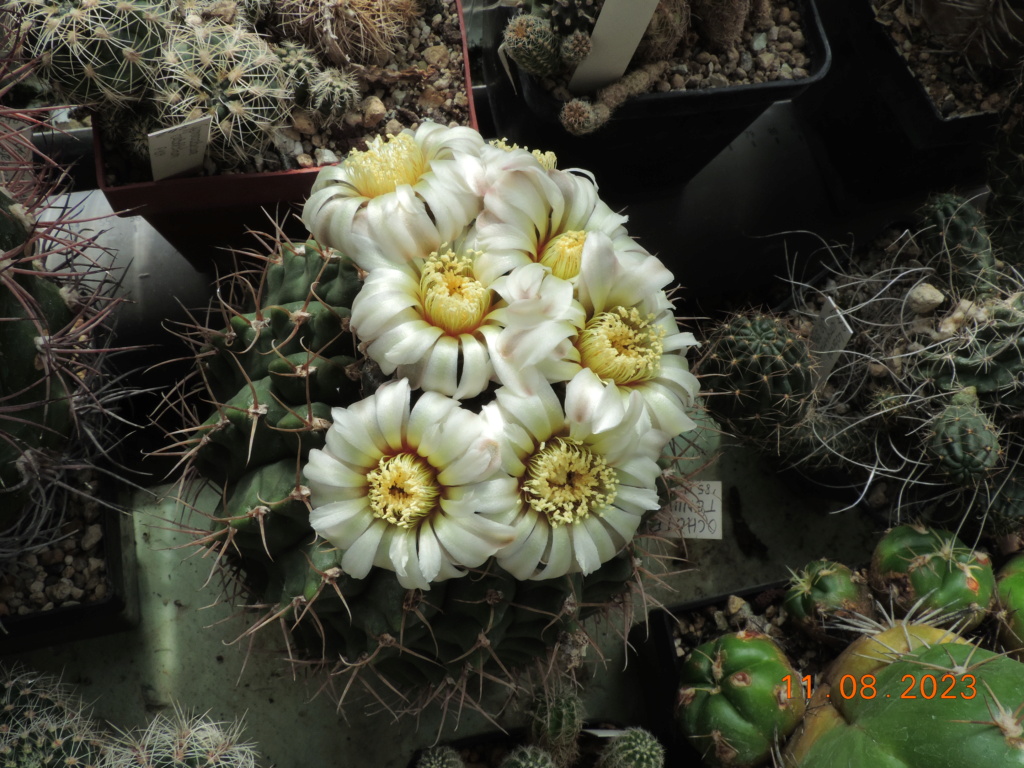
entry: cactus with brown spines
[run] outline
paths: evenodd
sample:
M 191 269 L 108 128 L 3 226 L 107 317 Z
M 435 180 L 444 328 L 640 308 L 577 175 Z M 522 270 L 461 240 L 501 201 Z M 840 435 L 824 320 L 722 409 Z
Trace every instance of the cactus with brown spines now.
M 691 23 L 691 8 L 689 0 L 660 0 L 644 33 L 634 55 L 634 62 L 649 62 L 670 58 L 686 35 Z
M 562 68 L 561 41 L 554 31 L 549 20 L 538 15 L 528 14 L 517 14 L 504 29 L 502 44 L 509 57 L 527 73 L 542 77 L 554 74 Z
M 751 12 L 752 0 L 691 0 L 694 23 L 700 29 L 701 37 L 712 51 L 722 51 L 734 46 L 738 43 Z
M 662 61 L 647 64 L 626 74 L 619 80 L 598 90 L 593 99 L 575 98 L 565 103 L 559 114 L 559 121 L 568 132 L 577 135 L 588 134 L 602 127 L 612 116 L 615 110 L 631 97 L 647 92 L 668 67 L 667 62 Z

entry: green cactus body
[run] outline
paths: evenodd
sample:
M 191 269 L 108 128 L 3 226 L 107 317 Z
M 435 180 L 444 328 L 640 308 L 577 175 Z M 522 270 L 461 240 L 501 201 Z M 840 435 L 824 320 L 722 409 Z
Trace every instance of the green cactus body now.
M 812 361 L 806 340 L 792 331 L 781 318 L 765 314 L 736 315 L 714 329 L 707 340 L 707 351 L 700 363 L 700 371 L 710 392 L 707 398 L 708 407 L 716 417 L 746 434 L 763 432 L 780 424 L 791 424 L 804 416 L 813 389 Z
M 930 380 L 942 390 L 955 390 L 972 386 L 987 403 L 1019 408 L 1024 401 L 1024 391 L 1020 383 L 1024 374 L 1024 294 L 1017 293 L 1006 298 L 988 298 L 979 307 L 972 322 L 961 329 L 957 336 L 914 354 L 911 372 L 916 378 Z
M 870 768 L 960 768 L 967 765 L 1009 766 L 1024 763 L 1024 741 L 1020 737 L 1019 704 L 1024 698 L 1024 663 L 966 644 L 940 643 L 911 652 L 867 675 L 840 675 L 815 714 L 817 725 L 808 725 L 790 749 L 789 768 L 833 768 L 837 765 Z
M 324 68 L 313 75 L 309 81 L 307 104 L 303 105 L 316 112 L 329 124 L 336 124 L 357 106 L 362 95 L 357 78 L 352 74 L 339 68 Z
M 629 728 L 623 733 L 613 738 L 600 754 L 594 768 L 663 768 L 665 763 L 665 750 L 659 741 L 647 730 L 640 728 Z
M 579 754 L 579 738 L 584 722 L 584 709 L 582 700 L 575 691 L 566 688 L 540 696 L 535 703 L 531 725 L 531 741 L 549 752 L 559 768 L 568 768 L 574 764 Z
M 20 666 L 0 671 L 0 764 L 17 768 L 44 768 L 48 766 L 79 766 L 83 768 L 95 768 L 99 762 L 104 735 L 93 722 L 84 704 L 73 691 L 51 675 L 30 671 Z
M 500 764 L 499 768 L 558 768 L 551 755 L 545 750 L 536 746 L 520 746 L 515 749 L 504 758 Z
M 1007 652 L 1019 661 L 1024 660 L 1024 555 L 1018 554 L 1006 562 L 998 571 L 996 586 L 1000 641 Z
M 931 422 L 933 433 L 928 441 L 927 452 L 937 464 L 939 471 L 953 482 L 968 487 L 976 485 L 986 479 L 1001 462 L 1001 453 L 998 429 L 980 408 L 976 390 L 972 387 L 967 387 L 951 397 L 949 405 Z
M 987 614 L 995 594 L 995 578 L 988 553 L 967 547 L 952 532 L 920 526 L 904 525 L 890 529 L 878 543 L 872 557 L 869 579 L 872 587 L 882 594 L 888 595 L 896 607 L 905 612 L 919 604 L 919 610 L 933 610 L 942 613 L 944 622 L 965 630 L 977 626 Z
M 990 485 L 991 498 L 985 498 L 980 516 L 986 529 L 1000 537 L 1005 536 L 1024 540 L 1024 475 L 1015 463 L 1006 472 L 993 479 Z
M 457 750 L 449 746 L 438 746 L 429 748 L 423 751 L 418 758 L 416 764 L 415 768 L 465 768 L 465 764 Z
M 274 45 L 273 50 L 280 63 L 284 79 L 284 86 L 291 91 L 297 104 L 304 105 L 308 100 L 309 78 L 322 67 L 321 61 L 313 50 L 300 41 L 284 39 Z
M 792 578 L 784 602 L 784 606 L 788 615 L 801 629 L 819 637 L 827 636 L 827 625 L 830 620 L 848 618 L 858 615 L 870 615 L 872 605 L 870 591 L 865 579 L 846 565 L 827 559 L 821 559 L 810 563 Z
M 781 649 L 768 637 L 755 632 L 744 631 L 727 635 L 694 649 L 681 667 L 679 701 L 675 716 L 679 729 L 711 766 L 753 766 L 767 758 L 775 744 L 789 734 L 797 726 L 804 711 L 804 701 L 798 683 L 800 678 Z
M 926 242 L 934 252 L 947 256 L 953 284 L 985 292 L 995 286 L 995 258 L 984 216 L 968 199 L 954 194 L 933 195 L 921 211 L 924 223 Z
M 159 714 L 144 729 L 122 734 L 114 739 L 108 747 L 101 768 L 131 768 L 142 765 L 152 768 L 256 768 L 258 754 L 253 744 L 242 740 L 244 728 L 240 722 L 220 723 L 205 715 L 195 715 L 176 709 L 171 715 Z
M 532 14 L 519 14 L 510 20 L 503 34 L 503 46 L 508 55 L 528 74 L 543 77 L 557 73 L 561 68 L 560 40 L 553 30 L 548 20 Z
M 229 167 L 239 166 L 261 152 L 271 143 L 271 130 L 289 118 L 291 101 L 279 59 L 258 34 L 213 21 L 192 25 L 174 26 L 157 77 L 155 100 L 161 105 L 160 121 L 166 128 L 208 115 L 212 118 L 209 153 L 216 162 Z
M 90 105 L 105 103 L 118 104 L 140 98 L 150 86 L 166 34 L 165 30 L 170 11 L 166 5 L 145 0 L 74 0 L 54 4 L 45 0 L 11 0 L 6 7 L 24 15 L 29 53 L 41 61 L 41 75 L 51 81 L 71 103 Z

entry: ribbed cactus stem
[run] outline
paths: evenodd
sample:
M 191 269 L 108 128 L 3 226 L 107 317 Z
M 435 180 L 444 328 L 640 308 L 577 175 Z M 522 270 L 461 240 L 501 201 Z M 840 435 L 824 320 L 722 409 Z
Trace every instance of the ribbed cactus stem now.
M 594 768 L 663 768 L 665 764 L 665 749 L 653 734 L 643 728 L 629 728 L 622 734 L 613 738 L 609 744 L 603 749 Z

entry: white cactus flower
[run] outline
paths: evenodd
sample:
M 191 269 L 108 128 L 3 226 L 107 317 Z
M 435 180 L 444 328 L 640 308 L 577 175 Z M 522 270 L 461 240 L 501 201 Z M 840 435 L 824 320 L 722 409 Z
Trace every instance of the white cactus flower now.
M 471 246 L 484 254 L 478 265 L 478 273 L 483 281 L 488 283 L 518 266 L 530 263 L 540 263 L 550 268 L 556 277 L 573 281 L 578 274 L 584 245 L 589 233 L 597 231 L 609 236 L 617 249 L 626 254 L 642 252 L 625 230 L 626 217 L 616 213 L 599 199 L 596 186 L 591 179 L 564 171 L 539 168 L 506 172 L 490 186 L 483 198 L 483 208 L 474 225 Z
M 402 587 L 428 590 L 431 583 L 465 575 L 467 568 L 476 568 L 513 540 L 514 529 L 498 520 L 517 504 L 517 482 L 499 470 L 500 451 L 482 416 L 460 408 L 457 402 L 434 392 L 423 392 L 412 405 L 410 383 L 405 379 L 382 385 L 374 395 L 346 408 L 334 408 L 324 450 L 312 449 L 304 473 L 311 491 L 310 523 L 315 531 L 343 551 L 341 569 L 355 578 L 364 578 L 374 566 L 394 571 Z
M 591 573 L 612 558 L 632 540 L 646 511 L 660 507 L 655 484 L 660 472 L 656 460 L 668 437 L 652 428 L 638 393 L 625 402 L 613 388 L 603 384 L 592 371 L 585 369 L 566 385 L 564 407 L 548 381 L 536 376 L 531 392 L 521 394 L 504 387 L 498 390 L 495 401 L 484 406 L 483 415 L 502 436 L 502 468 L 518 482 L 518 503 L 504 520 L 514 527 L 514 541 L 496 553 L 498 563 L 516 579 L 550 579 L 574 572 Z
M 325 167 L 318 175 L 302 213 L 303 222 L 318 242 L 345 252 L 365 271 L 384 266 L 407 270 L 410 261 L 455 240 L 476 217 L 483 200 L 476 190 L 485 186 L 483 165 L 479 156 L 484 143 L 479 133 L 467 127 L 450 128 L 426 120 L 414 131 L 406 130 L 385 140 L 377 136 L 366 151 L 352 151 L 340 165 Z

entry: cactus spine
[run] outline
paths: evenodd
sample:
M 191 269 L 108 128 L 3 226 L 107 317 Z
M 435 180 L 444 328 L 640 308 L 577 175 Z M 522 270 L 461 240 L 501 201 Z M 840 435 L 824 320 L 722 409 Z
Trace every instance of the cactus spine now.
M 640 728 L 628 728 L 624 733 L 613 738 L 609 744 L 604 748 L 598 758 L 595 768 L 663 768 L 665 760 L 665 750 L 658 740 L 647 730 Z
M 170 715 L 161 713 L 155 716 L 144 729 L 123 733 L 112 739 L 107 748 L 100 768 L 130 768 L 134 766 L 146 766 L 150 768 L 256 768 L 258 754 L 254 745 L 242 740 L 244 727 L 240 721 L 225 723 L 215 721 L 207 715 L 196 715 L 176 707 Z

